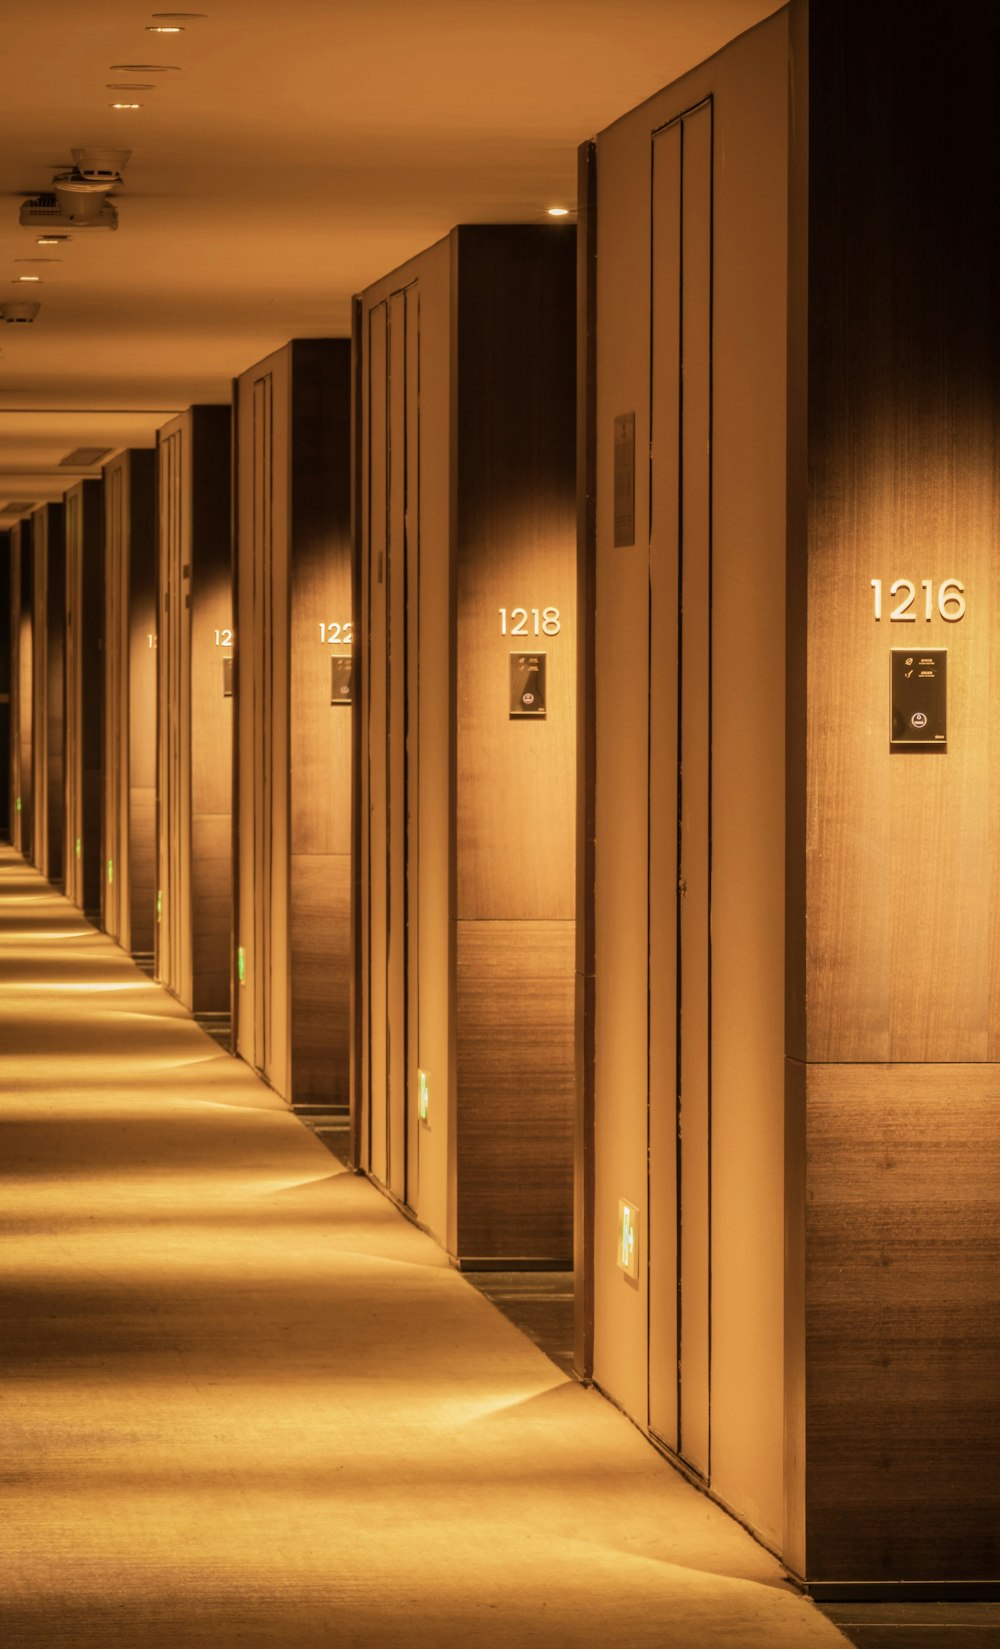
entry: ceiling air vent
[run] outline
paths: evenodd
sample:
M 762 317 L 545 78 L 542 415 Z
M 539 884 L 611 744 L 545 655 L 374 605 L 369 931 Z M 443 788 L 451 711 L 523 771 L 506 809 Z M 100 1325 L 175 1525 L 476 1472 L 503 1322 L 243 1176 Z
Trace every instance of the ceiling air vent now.
M 33 501 L 25 501 L 23 502 L 9 502 L 0 509 L 0 515 L 21 515 L 29 511 L 33 510 L 35 506 Z
M 60 461 L 60 466 L 73 467 L 90 467 L 96 464 L 109 455 L 112 449 L 108 448 L 88 447 L 81 447 L 65 455 Z

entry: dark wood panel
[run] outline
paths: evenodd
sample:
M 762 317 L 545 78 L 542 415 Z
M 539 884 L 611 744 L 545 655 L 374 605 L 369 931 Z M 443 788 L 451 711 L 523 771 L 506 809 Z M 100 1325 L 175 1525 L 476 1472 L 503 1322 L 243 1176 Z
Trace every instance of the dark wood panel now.
M 32 593 L 32 526 L 29 520 L 17 523 L 11 535 L 11 794 L 13 846 L 27 858 L 32 850 L 33 775 L 32 698 L 33 654 Z
M 994 563 L 997 523 L 1000 381 L 996 252 L 982 229 L 982 202 L 996 197 L 1000 170 L 991 113 L 998 42 L 997 9 L 978 0 L 958 11 L 938 1 L 922 12 L 922 30 L 902 32 L 892 11 L 851 0 L 809 16 L 809 419 L 808 909 L 805 993 L 809 1012 L 808 1052 L 811 1059 L 982 1060 L 1000 1052 L 993 1007 L 1000 991 L 1000 837 L 994 776 L 1000 768 L 1000 727 L 992 710 L 998 691 Z M 889 650 L 893 645 L 949 648 L 949 736 L 947 753 L 888 751 Z M 949 577 L 963 581 L 969 606 L 960 623 L 924 617 L 923 579 L 936 588 Z M 916 584 L 915 623 L 890 621 L 890 585 L 901 577 Z M 872 578 L 884 582 L 884 618 L 873 621 Z M 829 686 L 849 682 L 851 701 L 832 710 Z M 961 109 L 961 119 L 928 119 L 929 109 Z
M 83 480 L 66 493 L 66 622 L 67 626 L 65 752 L 67 772 L 66 846 L 67 864 L 66 891 L 73 901 L 97 921 L 101 910 L 102 866 L 103 627 L 104 623 L 103 532 L 103 489 L 100 480 Z
M 575 405 L 575 230 L 504 230 L 476 226 L 457 229 L 458 283 L 457 494 L 454 520 L 457 584 L 457 737 L 459 746 L 456 836 L 458 847 L 457 915 L 462 919 L 572 919 L 574 915 L 576 622 Z M 547 654 L 547 715 L 543 721 L 509 719 L 509 656 L 516 651 Z M 535 633 L 533 609 L 558 611 L 558 634 Z M 525 608 L 528 635 L 513 635 L 512 609 Z M 506 636 L 501 633 L 501 608 L 508 613 Z
M 295 1103 L 320 1100 L 345 1109 L 348 1103 L 350 1013 L 350 858 L 349 854 L 292 855 L 290 886 L 292 947 L 291 966 L 291 1094 Z
M 1000 1073 L 996 1066 L 812 1066 L 808 1076 L 808 1163 L 806 1240 L 807 1540 L 808 1579 L 995 1578 L 1000 1560 Z
M 225 1013 L 230 1011 L 230 951 L 232 920 L 231 880 L 231 814 L 227 811 L 216 815 L 195 814 L 191 822 L 192 883 L 191 932 L 194 959 L 192 1011 L 196 1013 Z
M 456 1040 L 458 1198 L 457 1253 L 459 1259 L 487 1259 L 495 1263 L 531 1259 L 566 1265 L 572 1262 L 573 1021 L 575 986 L 575 923 L 538 922 L 456 923 Z

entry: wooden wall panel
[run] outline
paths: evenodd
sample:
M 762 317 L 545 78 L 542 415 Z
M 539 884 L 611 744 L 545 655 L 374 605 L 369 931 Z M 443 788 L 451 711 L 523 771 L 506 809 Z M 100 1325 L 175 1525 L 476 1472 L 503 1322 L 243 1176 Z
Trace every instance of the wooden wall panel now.
M 34 760 L 33 859 L 42 876 L 57 886 L 63 877 L 64 776 L 65 525 L 62 503 L 44 505 L 33 514 L 33 712 Z
M 12 616 L 11 595 L 11 545 L 9 532 L 0 530 L 0 600 L 4 602 L 3 616 L 0 622 L 0 839 L 9 841 L 11 837 L 10 814 L 11 748 L 10 743 L 10 663 Z
M 226 695 L 225 657 L 232 657 L 233 629 L 230 541 L 230 409 L 226 406 L 195 406 L 162 428 L 158 440 L 159 579 L 158 612 L 157 904 L 156 975 L 192 1012 L 216 1017 L 229 1015 L 232 929 L 231 775 L 232 763 L 232 698 Z
M 100 920 L 101 907 L 103 692 L 102 650 L 104 615 L 103 540 L 103 486 L 99 480 L 83 480 L 65 494 L 66 565 L 65 738 L 66 791 L 65 832 L 65 889 L 67 896 L 93 920 Z
M 362 1086 L 367 1167 L 440 1236 L 461 1264 L 570 1263 L 572 1248 L 572 1042 L 574 927 L 575 582 L 574 239 L 572 231 L 462 228 L 364 294 L 360 335 L 363 383 L 362 645 L 366 648 L 362 703 L 362 815 L 368 821 L 362 875 Z M 547 719 L 514 722 L 509 716 L 509 656 L 518 650 L 548 654 Z M 495 1004 L 515 997 L 525 977 L 541 1032 L 519 1048 L 516 1038 L 496 1038 Z M 496 1116 L 497 1084 L 535 1097 L 531 1130 L 513 1101 L 506 1122 Z M 417 1121 L 419 1072 L 428 1079 L 429 1116 Z M 513 632 L 523 606 L 528 639 Z M 529 958 L 534 946 L 543 953 L 537 975 Z M 420 403 L 409 392 L 419 373 Z M 539 1067 L 539 1041 L 550 1051 Z
M 995 1066 L 940 1065 L 810 1065 L 805 1126 L 808 1138 L 806 1276 L 806 1572 L 810 1580 L 991 1579 L 1000 1567 L 1000 1123 L 1000 1073 Z
M 347 985 L 350 924 L 343 911 L 351 832 L 351 712 L 332 700 L 332 658 L 351 652 L 350 467 L 350 345 L 345 341 L 295 341 L 249 370 L 238 380 L 238 630 L 242 649 L 239 696 L 239 942 L 245 959 L 244 982 L 239 991 L 238 1052 L 292 1102 L 346 1101 L 349 1066 Z
M 10 691 L 11 721 L 11 818 L 13 846 L 26 857 L 30 857 L 33 802 L 32 679 L 32 618 L 31 614 L 32 528 L 30 521 L 17 522 L 11 534 L 11 674 Z
M 457 1115 L 457 1185 L 460 1256 L 465 1265 L 529 1262 L 546 1268 L 563 1266 L 572 1247 L 573 950 L 575 943 L 574 922 L 458 921 L 456 928 L 456 1063 L 459 1100 Z
M 105 689 L 103 889 L 105 930 L 127 950 L 140 955 L 152 955 L 156 891 L 155 864 L 156 635 L 155 452 L 132 450 L 124 452 L 104 468 L 105 506 Z
M 791 402 L 807 435 L 793 444 L 792 613 L 790 700 L 806 707 L 790 753 L 790 787 L 802 800 L 790 813 L 790 1052 L 807 1055 L 800 1116 L 791 1120 L 804 1163 L 804 1293 L 789 1285 L 790 1380 L 804 1391 L 802 1445 L 789 1454 L 790 1502 L 805 1517 L 788 1546 L 813 1589 L 893 1582 L 997 1584 L 1000 1380 L 996 1338 L 997 1154 L 1000 833 L 997 810 L 1000 734 L 993 718 L 1000 618 L 994 593 L 1000 459 L 1000 384 L 995 251 L 978 220 L 1000 183 L 991 111 L 1000 40 L 995 7 L 931 5 L 919 31 L 900 31 L 889 10 L 848 4 L 794 6 L 791 307 L 795 323 Z M 890 750 L 889 675 L 891 648 L 948 648 L 947 749 Z M 948 623 L 936 599 L 944 579 L 964 585 L 965 615 Z M 912 581 L 912 620 L 891 584 Z M 885 599 L 878 619 L 871 580 L 881 580 Z M 933 119 L 933 109 L 961 111 L 955 119 Z

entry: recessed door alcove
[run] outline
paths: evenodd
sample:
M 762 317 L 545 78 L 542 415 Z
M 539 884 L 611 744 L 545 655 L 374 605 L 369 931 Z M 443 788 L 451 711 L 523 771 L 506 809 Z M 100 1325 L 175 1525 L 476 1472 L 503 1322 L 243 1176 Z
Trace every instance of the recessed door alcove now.
M 159 569 L 157 613 L 158 726 L 157 739 L 157 875 L 155 953 L 156 975 L 191 1012 L 217 1020 L 229 1018 L 232 909 L 232 689 L 233 626 L 231 571 L 231 416 L 229 406 L 194 406 L 162 428 L 158 437 L 158 501 Z
M 105 561 L 103 807 L 103 924 L 105 931 L 134 956 L 153 958 L 156 885 L 155 822 L 156 796 L 156 578 L 155 450 L 126 450 L 104 467 Z
M 65 649 L 65 511 L 63 503 L 49 503 L 33 512 L 33 706 L 34 778 L 32 859 L 41 874 L 54 885 L 61 885 L 64 873 L 65 785 L 64 741 Z
M 463 227 L 365 292 L 356 307 L 356 350 L 360 379 L 359 709 L 360 850 L 355 1134 L 358 1162 L 415 1212 L 464 1267 L 568 1266 L 572 1256 L 575 654 L 575 236 L 572 227 Z
M 277 1091 L 296 1105 L 347 1110 L 349 1078 L 352 660 L 350 497 L 351 458 L 350 341 L 296 340 L 244 373 L 237 382 L 237 746 L 238 804 L 236 1049 Z
M 99 922 L 101 910 L 103 676 L 102 639 L 104 612 L 103 575 L 103 489 L 101 481 L 88 479 L 78 483 L 65 494 L 66 574 L 65 713 L 65 785 L 64 882 L 66 895 L 94 921 Z

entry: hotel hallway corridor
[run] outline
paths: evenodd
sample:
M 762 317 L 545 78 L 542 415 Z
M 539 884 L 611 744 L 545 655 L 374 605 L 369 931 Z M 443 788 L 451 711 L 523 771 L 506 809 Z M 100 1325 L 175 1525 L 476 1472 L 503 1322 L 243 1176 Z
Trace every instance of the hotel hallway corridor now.
M 709 1501 L 688 1487 L 608 1401 L 570 1381 L 448 1264 L 442 1252 L 363 1179 L 343 1170 L 310 1132 L 243 1064 L 220 1051 L 183 1010 L 7 847 L 0 850 L 0 1104 L 3 1189 L 1 1639 L 6 1649 L 174 1649 L 396 1645 L 565 1648 L 612 1643 L 675 1649 L 805 1649 L 844 1642 L 836 1628 L 784 1583 L 779 1565 Z

